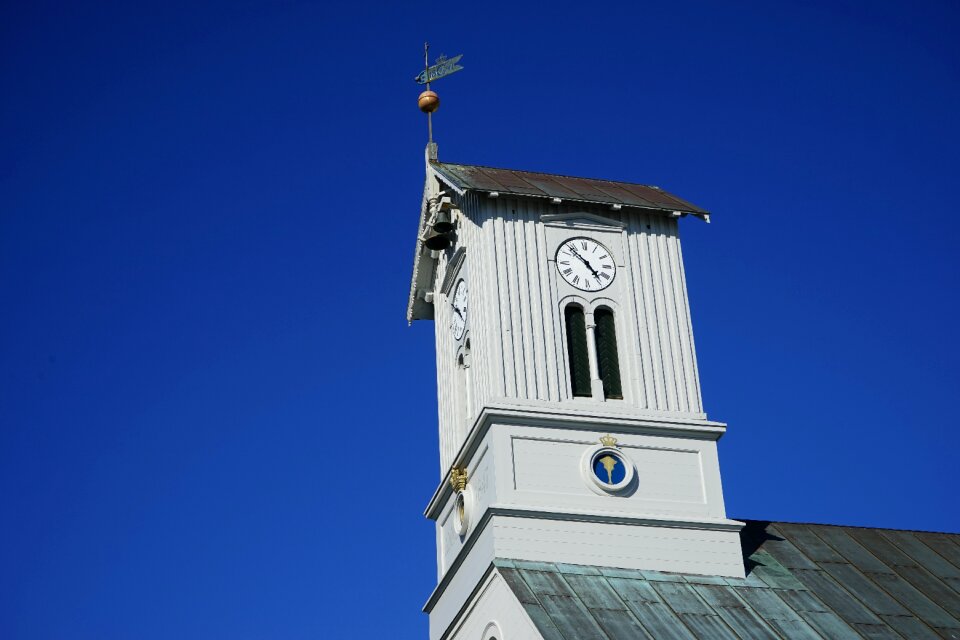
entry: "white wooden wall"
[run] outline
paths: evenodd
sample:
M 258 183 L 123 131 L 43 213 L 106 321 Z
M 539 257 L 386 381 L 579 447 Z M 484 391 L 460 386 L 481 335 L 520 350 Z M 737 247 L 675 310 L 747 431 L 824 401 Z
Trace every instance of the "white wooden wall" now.
M 625 211 L 575 204 L 554 205 L 544 200 L 489 197 L 471 192 L 459 203 L 467 218 L 458 229 L 459 242 L 467 251 L 463 272 L 469 287 L 467 336 L 471 342 L 472 362 L 469 372 L 470 415 L 458 408 L 457 369 L 456 356 L 464 341 L 455 341 L 449 328 L 451 311 L 448 297 L 437 290 L 435 301 L 441 456 L 441 473 L 446 473 L 481 407 L 492 402 L 513 401 L 527 405 L 564 403 L 574 412 L 596 401 L 570 398 L 561 299 L 566 294 L 552 264 L 554 243 L 540 216 L 580 212 L 598 215 L 621 225 L 618 242 L 604 239 L 619 263 L 615 284 L 605 291 L 615 302 L 620 366 L 625 400 L 606 402 L 604 409 L 631 413 L 668 414 L 696 419 L 704 419 L 677 221 L 662 213 Z M 437 271 L 437 289 L 446 276 L 446 256 L 440 258 Z

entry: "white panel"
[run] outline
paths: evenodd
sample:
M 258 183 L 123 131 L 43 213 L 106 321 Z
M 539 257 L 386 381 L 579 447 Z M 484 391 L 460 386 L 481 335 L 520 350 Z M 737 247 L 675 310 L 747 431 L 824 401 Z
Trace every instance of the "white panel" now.
M 589 489 L 581 474 L 581 460 L 585 450 L 594 443 L 562 441 L 528 438 L 513 438 L 514 486 L 517 490 L 561 494 L 586 496 L 600 500 L 624 502 L 657 500 L 690 504 L 705 504 L 700 456 L 698 450 L 631 446 L 622 446 L 621 449 L 634 463 L 638 480 L 636 492 L 628 497 L 620 498 L 599 497 Z
M 702 504 L 706 502 L 704 494 L 704 481 L 700 453 L 695 451 L 689 451 L 625 447 L 621 448 L 634 462 L 638 479 L 637 496 L 645 499 L 694 504 Z
M 439 598 L 428 612 L 430 616 L 430 640 L 438 640 L 454 620 L 461 608 L 475 588 L 495 556 L 493 544 L 493 528 L 487 527 L 479 536 L 475 544 L 462 563 L 451 576 L 450 582 L 445 585 Z
M 467 536 L 461 537 L 456 531 L 453 521 L 453 511 L 454 497 L 452 493 L 448 499 L 441 516 L 437 522 L 439 543 L 442 547 L 440 569 L 441 576 L 455 562 L 470 534 L 476 527 L 487 507 L 496 500 L 495 482 L 493 468 L 493 454 L 484 445 L 468 466 L 468 484 L 473 494 L 474 502 L 469 514 L 470 523 Z
M 543 638 L 517 598 L 495 569 L 462 615 L 451 628 L 447 637 L 453 640 L 488 640 L 491 629 L 499 632 L 492 636 L 500 640 L 538 640 Z
M 430 635 L 432 640 L 439 640 L 454 621 L 494 558 L 500 558 L 598 566 L 741 578 L 745 575 L 739 536 L 737 531 L 704 529 L 682 529 L 652 525 L 635 525 L 564 520 L 549 520 L 502 515 L 495 515 L 479 534 L 476 544 L 450 576 L 450 583 L 442 583 L 426 607 L 430 617 Z
M 744 567 L 738 532 L 672 528 L 606 523 L 533 519 L 497 516 L 492 522 L 495 529 L 495 552 L 498 557 L 527 560 L 663 571 L 691 574 L 744 577 Z

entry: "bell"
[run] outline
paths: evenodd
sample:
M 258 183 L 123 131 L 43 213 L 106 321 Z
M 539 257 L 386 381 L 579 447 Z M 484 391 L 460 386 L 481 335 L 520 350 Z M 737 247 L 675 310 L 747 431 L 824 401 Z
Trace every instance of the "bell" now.
M 443 234 L 452 231 L 454 227 L 452 223 L 450 213 L 444 210 L 437 211 L 432 229 L 436 232 Z
M 431 229 L 424 237 L 424 245 L 431 250 L 440 250 L 445 249 L 451 245 L 451 237 L 446 233 L 438 233 L 435 229 Z

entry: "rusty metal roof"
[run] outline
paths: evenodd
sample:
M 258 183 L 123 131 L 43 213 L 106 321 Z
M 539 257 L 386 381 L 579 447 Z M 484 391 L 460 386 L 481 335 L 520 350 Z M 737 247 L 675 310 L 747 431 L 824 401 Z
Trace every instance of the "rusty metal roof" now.
M 521 196 L 545 198 L 558 198 L 564 201 L 572 201 L 638 207 L 706 216 L 710 213 L 657 187 L 624 182 L 477 166 L 446 163 L 431 160 L 431 166 L 442 179 L 461 191 L 476 190 Z
M 812 640 L 846 638 L 960 638 L 960 535 L 818 525 L 805 525 L 748 521 L 741 537 L 748 576 L 738 579 L 507 560 L 493 562 L 546 640 L 632 640 L 637 638 L 708 639 L 802 638 Z

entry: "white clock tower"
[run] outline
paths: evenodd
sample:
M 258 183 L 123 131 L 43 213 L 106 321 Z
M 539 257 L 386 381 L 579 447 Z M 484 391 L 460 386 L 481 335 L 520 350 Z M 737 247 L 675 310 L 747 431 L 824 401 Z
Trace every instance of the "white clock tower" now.
M 517 595 L 505 585 L 497 570 L 505 562 L 535 562 L 743 578 L 744 568 L 739 537 L 742 523 L 726 518 L 716 447 L 726 425 L 708 420 L 702 406 L 678 228 L 680 217 L 710 218 L 705 211 L 656 187 L 439 162 L 433 144 L 427 147 L 426 177 L 407 318 L 435 320 L 439 403 L 440 479 L 425 514 L 437 524 L 438 585 L 426 604 L 432 639 L 538 637 Z

